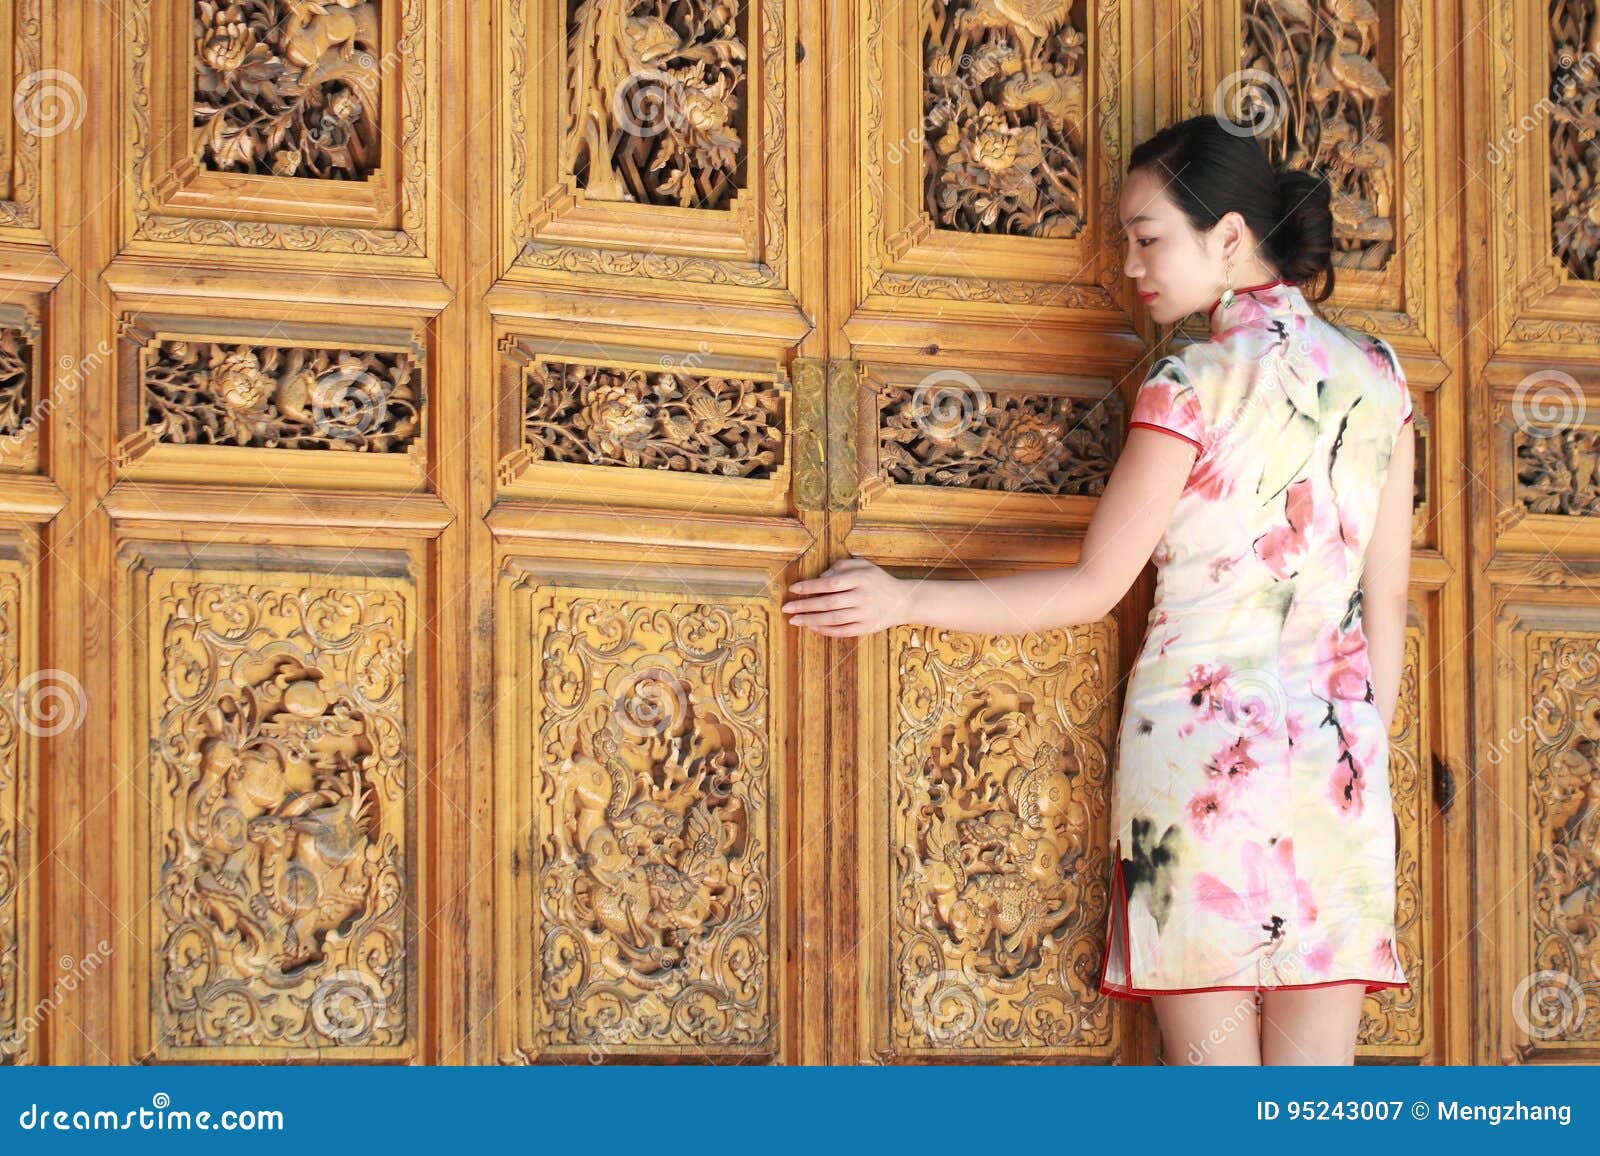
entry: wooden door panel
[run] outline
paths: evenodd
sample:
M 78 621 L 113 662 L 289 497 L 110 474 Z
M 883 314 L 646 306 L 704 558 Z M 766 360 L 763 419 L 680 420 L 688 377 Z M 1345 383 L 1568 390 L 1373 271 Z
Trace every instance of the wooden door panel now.
M 1486 752 L 1493 804 L 1486 808 L 1494 859 L 1480 882 L 1494 921 L 1485 945 L 1494 963 L 1487 1025 L 1493 1031 L 1493 1063 L 1592 1062 L 1600 1046 L 1589 976 L 1593 971 L 1596 870 L 1592 850 L 1600 822 L 1600 777 L 1595 771 L 1591 722 L 1600 686 L 1600 637 L 1592 597 L 1573 602 L 1566 568 L 1546 567 L 1538 584 L 1496 584 L 1495 644 L 1505 677 L 1498 685 L 1491 729 L 1497 743 Z M 1593 563 L 1578 570 L 1592 579 Z
M 82 725 L 87 702 L 73 663 L 56 662 L 45 644 L 53 616 L 42 564 L 49 550 L 46 526 L 69 503 L 47 461 L 45 432 L 59 394 L 82 383 L 66 365 L 55 364 L 68 341 L 52 307 L 52 292 L 67 274 L 46 227 L 57 196 L 56 170 L 46 161 L 51 134 L 82 120 L 81 86 L 48 70 L 51 48 L 39 0 L 15 0 L 0 5 L 0 73 L 13 96 L 12 114 L 0 130 L 0 245 L 8 255 L 0 264 L 0 486 L 0 654 L 0 798 L 0 1065 L 39 1062 L 45 1054 L 46 980 L 39 967 L 48 941 L 43 921 L 46 880 L 39 867 L 47 849 L 39 820 L 47 804 L 45 758 L 52 742 Z
M 800 566 L 819 568 L 827 473 L 824 382 L 808 359 L 819 253 L 796 245 L 802 150 L 811 110 L 799 93 L 808 13 L 787 0 L 672 5 L 496 0 L 494 102 L 506 115 L 480 129 L 496 227 L 471 234 L 472 260 L 494 271 L 471 319 L 479 412 L 493 414 L 476 443 L 492 466 L 485 514 L 495 661 L 495 991 L 487 1020 L 499 1063 L 790 1061 L 818 1053 L 822 1024 L 801 1018 L 803 984 L 823 945 L 802 942 L 801 931 L 829 902 L 814 873 L 823 851 L 797 825 L 823 769 L 821 703 L 798 692 L 822 649 L 788 625 L 776 608 Z
M 123 200 L 124 255 L 191 259 L 198 250 L 220 259 L 241 250 L 318 255 L 311 264 L 329 268 L 338 254 L 360 259 L 361 265 L 429 273 L 437 256 L 437 158 L 439 93 L 436 33 L 441 10 L 436 0 L 363 0 L 324 14 L 270 0 L 204 6 L 123 0 L 117 12 L 126 98 L 121 110 L 122 140 L 118 171 L 130 175 L 132 193 Z
M 129 1000 L 136 1057 L 144 1062 L 303 1059 L 417 1060 L 420 1051 L 419 994 L 430 981 L 417 920 L 427 870 L 418 833 L 427 827 L 415 776 L 427 741 L 417 660 L 419 606 L 428 593 L 416 574 L 422 552 L 128 540 L 120 546 L 129 632 L 121 675 L 128 697 L 120 765 L 143 772 L 127 794 L 132 835 L 118 864 L 132 887 L 128 941 L 142 999 Z
M 1071 561 L 1122 441 L 1125 395 L 1156 334 L 1127 298 L 1114 208 L 1128 149 L 1160 123 L 1238 98 L 1237 87 L 1279 97 L 1264 133 L 1269 153 L 1329 169 L 1336 187 L 1339 293 L 1328 311 L 1337 320 L 1395 338 L 1414 389 L 1419 427 L 1414 618 L 1393 741 L 1400 850 L 1400 938 L 1413 990 L 1369 996 L 1361 1037 L 1364 1058 L 1416 1062 L 1441 1054 L 1436 1011 L 1458 982 L 1431 970 L 1448 956 L 1432 931 L 1462 900 L 1443 875 L 1444 856 L 1465 828 L 1447 832 L 1434 800 L 1437 753 L 1459 743 L 1459 718 L 1432 709 L 1465 657 L 1431 639 L 1465 611 L 1454 575 L 1459 544 L 1434 497 L 1457 467 L 1432 453 L 1437 392 L 1453 378 L 1447 352 L 1456 328 L 1443 244 L 1455 218 L 1430 175 L 1441 99 L 1424 5 L 1403 0 L 1304 27 L 1297 7 L 1257 3 L 1064 6 L 1048 30 L 974 3 L 886 4 L 862 2 L 859 70 L 864 190 L 857 219 L 857 297 L 839 321 L 850 359 L 838 375 L 849 397 L 836 405 L 853 436 L 851 518 L 842 545 L 903 573 L 966 577 Z M 1085 794 L 1068 873 L 1076 904 L 1063 925 L 1073 964 L 1042 966 L 1057 1006 L 1031 1020 L 1003 963 L 971 948 L 973 928 L 949 921 L 950 893 L 971 904 L 995 878 L 942 880 L 927 841 L 973 850 L 979 823 L 956 838 L 916 804 L 921 792 L 955 791 L 947 767 L 986 766 L 987 736 L 962 712 L 983 687 L 1021 696 L 1009 717 L 1020 734 L 1045 726 L 1058 700 L 1015 690 L 1002 650 L 1043 644 L 918 631 L 857 648 L 857 756 L 870 775 L 857 821 L 863 886 L 857 927 L 870 968 L 861 985 L 862 1054 L 880 1060 L 1003 1054 L 1012 1058 L 1136 1060 L 1153 1050 L 1153 1018 L 1059 980 L 1098 966 L 1109 874 L 1101 809 L 1108 793 L 1123 654 L 1135 650 L 1142 619 L 1136 609 L 1071 632 L 1078 684 L 1103 688 L 1103 711 L 1074 721 L 1061 769 Z M 944 739 L 918 760 L 900 746 L 919 724 Z M 1339 39 L 1343 72 L 1330 80 L 1319 43 Z M 922 686 L 912 708 L 896 696 L 914 671 Z M 985 795 L 1000 824 L 1010 812 L 1003 790 Z M 1063 209 L 1054 176 L 1077 175 Z M 1134 85 L 1116 79 L 1132 44 Z M 936 674 L 949 660 L 973 685 Z
M 40 840 L 37 807 L 37 770 L 41 740 L 72 726 L 83 710 L 80 686 L 60 670 L 41 670 L 37 650 L 42 615 L 37 586 L 38 532 L 29 526 L 0 535 L 0 693 L 10 706 L 0 757 L 0 1065 L 35 1061 L 39 1058 L 37 988 L 34 966 L 41 940 L 38 861 Z
M 572 1058 L 776 1059 L 782 1043 L 793 889 L 784 819 L 791 790 L 787 757 L 784 638 L 771 598 L 772 573 L 675 565 L 659 560 L 632 565 L 601 559 L 535 557 L 509 553 L 503 566 L 501 655 L 511 691 L 501 705 L 508 723 L 501 758 L 515 784 L 500 827 L 513 864 L 500 909 L 516 913 L 503 927 L 502 984 L 518 994 L 507 1059 L 570 1062 Z
M 1593 41 L 1598 13 L 1592 2 L 1507 7 L 1473 2 L 1464 13 L 1477 32 L 1465 44 L 1467 74 L 1475 78 L 1467 108 L 1466 159 L 1477 180 L 1468 182 L 1466 252 L 1471 317 L 1465 354 L 1474 386 L 1467 415 L 1475 456 L 1469 506 L 1477 632 L 1470 700 L 1482 802 L 1477 828 L 1475 902 L 1491 933 L 1475 939 L 1475 966 L 1485 978 L 1475 1063 L 1592 1062 L 1600 1050 L 1593 979 L 1596 960 L 1592 842 L 1600 777 L 1584 720 L 1594 714 L 1597 614 L 1595 609 L 1596 489 L 1591 462 L 1600 430 L 1600 379 L 1593 371 L 1592 347 L 1600 335 L 1592 188 L 1597 157 L 1591 132 L 1600 68 Z
M 1120 1038 L 1108 1003 L 1096 992 L 1108 905 L 1107 799 L 1116 717 L 1105 674 L 1118 668 L 1116 641 L 1106 623 L 1011 638 L 984 638 L 951 631 L 898 627 L 868 647 L 860 662 L 860 732 L 863 946 L 868 968 L 860 1013 L 876 1063 L 928 1059 L 1115 1059 Z

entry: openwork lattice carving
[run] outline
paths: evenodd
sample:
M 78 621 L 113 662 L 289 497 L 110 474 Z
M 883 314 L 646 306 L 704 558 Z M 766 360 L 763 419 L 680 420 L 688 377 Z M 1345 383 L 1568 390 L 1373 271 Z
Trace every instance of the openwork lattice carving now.
M 1514 435 L 1516 494 L 1519 505 L 1529 513 L 1592 517 L 1600 514 L 1600 430 L 1578 427 L 1531 434 L 1520 427 Z
M 881 392 L 879 430 L 880 472 L 892 483 L 1063 495 L 1100 495 L 1113 464 L 1113 413 L 1103 400 L 1047 395 L 985 391 L 975 386 L 950 389 L 887 387 Z
M 747 1047 L 765 1042 L 772 1028 L 769 811 L 769 642 L 766 612 L 754 603 L 731 606 L 654 600 L 625 601 L 553 594 L 542 597 L 535 619 L 535 652 L 540 658 L 538 909 L 536 1038 L 542 1046 L 686 1045 Z
M 652 371 L 540 360 L 523 365 L 523 444 L 535 460 L 638 467 L 734 477 L 768 478 L 784 457 L 784 398 L 776 381 L 700 374 L 674 369 Z
M 158 442 L 296 449 L 327 449 L 379 453 L 404 452 L 418 437 L 422 402 L 418 360 L 408 352 L 305 348 L 152 337 L 141 352 L 140 387 L 146 432 Z
M 568 164 L 578 184 L 593 198 L 725 210 L 744 183 L 747 6 L 739 0 L 568 0 Z
M 1086 41 L 1081 0 L 931 0 L 925 25 L 923 111 L 925 194 L 927 211 L 939 227 L 966 232 L 1069 238 L 1077 235 L 1087 214 L 1084 151 L 1087 96 Z
M 405 706 L 408 644 L 404 600 L 398 591 L 331 587 L 309 588 L 173 577 L 152 595 L 152 631 L 159 631 L 160 677 L 150 703 L 153 796 L 159 809 L 160 951 L 153 1003 L 161 1042 L 178 1047 L 253 1046 L 266 1048 L 401 1044 L 407 1033 L 406 761 L 410 743 Z
M 366 0 L 197 0 L 195 15 L 194 123 L 201 162 L 208 170 L 354 180 L 365 180 L 379 164 L 379 86 L 381 58 L 378 4 Z
M 34 347 L 28 331 L 18 327 L 4 325 L 0 330 L 0 434 L 7 434 L 21 431 L 30 418 L 33 389 L 32 383 Z
M 1395 252 L 1396 173 L 1393 154 L 1391 84 L 1382 71 L 1385 36 L 1392 36 L 1392 4 L 1373 5 L 1366 0 L 1244 0 L 1241 61 L 1244 70 L 1268 74 L 1281 86 L 1257 85 L 1254 90 L 1266 107 L 1245 109 L 1246 119 L 1258 126 L 1272 159 L 1299 168 L 1316 168 L 1331 180 L 1337 267 L 1381 271 Z
M 1528 819 L 1537 831 L 1531 897 L 1533 980 L 1515 1008 L 1537 1043 L 1600 1041 L 1600 843 L 1600 754 L 1592 722 L 1600 711 L 1600 638 L 1533 631 L 1527 637 L 1527 702 L 1540 704 L 1529 716 L 1532 728 L 1525 741 L 1532 757 Z
M 890 637 L 893 724 L 890 751 L 892 1040 L 896 1048 L 1055 1048 L 1106 1043 L 1110 1034 L 1104 1001 L 1090 1014 L 1101 950 L 1109 865 L 1096 837 L 1106 789 L 1105 690 L 1098 661 L 1108 650 L 1109 634 L 1098 625 L 1087 642 L 1074 645 L 1066 631 L 993 639 L 947 632 L 898 627 Z
M 1550 65 L 1552 78 L 1550 116 L 1550 186 L 1553 252 L 1572 276 L 1586 280 L 1600 279 L 1600 134 L 1600 4 L 1593 0 L 1550 0 Z

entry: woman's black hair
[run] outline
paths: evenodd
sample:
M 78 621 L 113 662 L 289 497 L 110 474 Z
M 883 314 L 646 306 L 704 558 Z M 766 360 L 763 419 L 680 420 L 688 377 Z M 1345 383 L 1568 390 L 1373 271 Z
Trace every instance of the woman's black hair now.
M 1237 211 L 1248 224 L 1282 279 L 1296 283 L 1309 301 L 1320 302 L 1332 295 L 1334 287 L 1331 187 L 1325 177 L 1315 172 L 1273 165 L 1249 127 L 1212 115 L 1198 115 L 1164 129 L 1132 150 L 1128 172 L 1151 167 L 1196 229 L 1207 232 L 1228 211 Z

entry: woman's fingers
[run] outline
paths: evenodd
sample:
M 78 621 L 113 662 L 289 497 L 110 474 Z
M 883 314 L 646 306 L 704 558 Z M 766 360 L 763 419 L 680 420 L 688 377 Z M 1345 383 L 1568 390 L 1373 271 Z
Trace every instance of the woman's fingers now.
M 816 578 L 794 582 L 788 587 L 789 591 L 809 594 L 842 591 L 854 588 L 857 580 L 852 575 L 835 575 L 826 573 Z
M 792 623 L 809 627 L 826 626 L 838 626 L 852 624 L 859 619 L 859 612 L 855 607 L 837 610 L 801 615 L 791 619 Z
M 861 600 L 853 591 L 841 594 L 820 596 L 800 600 L 784 604 L 781 609 L 788 613 L 810 613 L 858 606 Z
M 810 605 L 810 602 L 802 602 L 803 611 L 789 619 L 794 623 L 804 623 L 808 626 L 822 620 L 823 615 L 849 615 L 859 619 L 862 610 L 853 602 L 840 602 L 840 600 L 829 600 L 826 605 Z M 821 602 L 821 599 L 810 599 L 814 602 Z

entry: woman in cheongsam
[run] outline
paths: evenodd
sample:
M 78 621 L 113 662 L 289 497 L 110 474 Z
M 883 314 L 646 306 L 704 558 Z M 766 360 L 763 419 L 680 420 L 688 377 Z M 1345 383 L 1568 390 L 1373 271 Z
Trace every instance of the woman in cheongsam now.
M 1095 511 L 1077 566 L 971 581 L 900 579 L 856 557 L 790 589 L 807 597 L 784 606 L 792 621 L 831 636 L 853 636 L 906 622 L 1003 636 L 1100 620 L 1116 606 L 1148 559 L 1157 566 L 1157 594 L 1124 699 L 1111 802 L 1113 851 L 1101 994 L 1155 1005 L 1166 1064 L 1352 1063 L 1362 1004 L 1369 992 L 1410 986 L 1395 943 L 1395 827 L 1387 741 L 1400 681 L 1410 553 L 1413 457 L 1411 399 L 1394 351 L 1385 341 L 1327 322 L 1311 306 L 1333 292 L 1331 191 L 1318 174 L 1273 168 L 1247 128 L 1204 115 L 1165 130 L 1133 151 L 1119 209 L 1128 244 L 1124 270 L 1157 324 L 1205 314 L 1210 336 L 1156 362 L 1135 397 L 1127 442 Z

